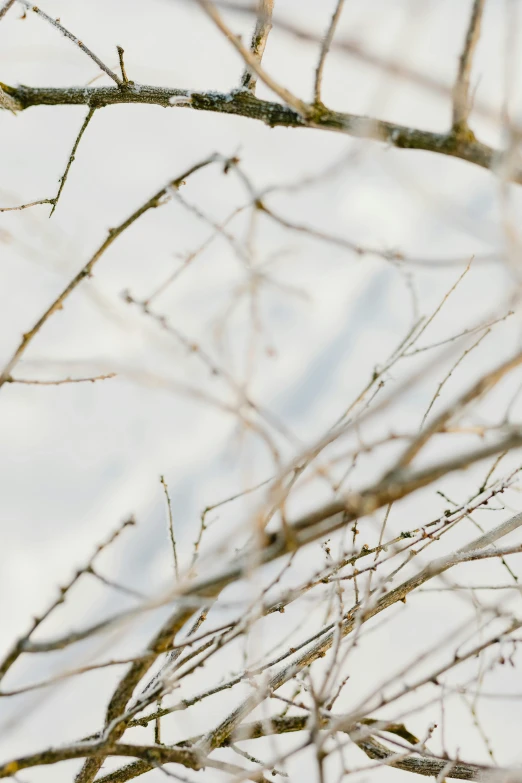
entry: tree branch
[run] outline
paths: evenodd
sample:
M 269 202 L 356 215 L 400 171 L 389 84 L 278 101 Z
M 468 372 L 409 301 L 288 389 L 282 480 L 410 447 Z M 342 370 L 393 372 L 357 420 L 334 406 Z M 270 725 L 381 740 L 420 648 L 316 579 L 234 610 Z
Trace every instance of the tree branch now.
M 420 150 L 458 158 L 489 170 L 493 169 L 502 161 L 502 153 L 480 142 L 470 133 L 463 138 L 452 131 L 448 133 L 436 133 L 354 114 L 337 112 L 324 107 L 312 107 L 306 118 L 290 108 L 279 103 L 261 100 L 248 91 L 242 90 L 223 94 L 212 92 L 194 92 L 190 90 L 131 84 L 121 87 L 68 87 L 64 88 L 19 86 L 15 88 L 1 83 L 2 92 L 13 99 L 18 110 L 40 105 L 86 105 L 95 108 L 118 104 L 144 104 L 168 107 L 190 107 L 196 110 L 222 113 L 245 117 L 263 122 L 271 127 L 277 126 L 311 128 L 338 132 L 357 138 L 381 142 L 400 149 Z M 509 180 L 522 185 L 522 168 L 510 172 Z
M 252 53 L 257 59 L 259 63 L 261 63 L 268 37 L 272 27 L 273 0 L 259 0 L 259 8 L 256 23 L 251 42 L 251 49 Z M 256 79 L 254 74 L 248 66 L 244 71 L 240 85 L 255 94 L 256 83 Z
M 6 0 L 6 1 L 2 8 L 0 8 L 0 20 L 4 17 L 7 12 L 14 4 L 15 0 Z
M 478 780 L 490 774 L 506 776 L 516 770 L 501 769 L 457 760 L 450 760 L 426 753 L 421 753 L 412 749 L 413 756 L 395 761 L 389 761 L 390 766 L 420 775 L 436 777 L 444 769 L 448 770 L 444 777 L 465 780 Z M 310 730 L 310 714 L 293 716 L 280 716 L 276 715 L 266 719 L 241 725 L 235 735 L 234 742 Z M 396 756 L 391 750 L 371 736 L 363 738 L 359 736 L 362 732 L 357 730 L 351 733 L 351 738 L 368 757 L 375 760 L 385 760 Z M 122 783 L 149 771 L 155 767 L 141 760 L 128 765 L 97 779 L 97 783 Z M 319 715 L 320 730 L 329 730 L 334 720 L 341 723 L 343 716 L 324 717 Z M 391 724 L 380 730 L 404 736 L 404 726 Z M 201 738 L 197 737 L 180 743 L 177 747 L 190 747 Z M 228 737 L 223 743 L 222 747 L 226 747 L 231 743 Z M 360 722 L 365 725 L 372 725 L 369 720 Z
M 332 43 L 336 28 L 340 18 L 344 4 L 344 0 L 337 0 L 337 4 L 331 19 L 327 33 L 322 43 L 320 55 L 316 70 L 314 92 L 314 102 L 318 105 L 321 101 L 321 92 L 322 80 L 325 62 Z
M 265 84 L 268 87 L 299 115 L 306 117 L 310 112 L 310 107 L 305 103 L 291 93 L 288 89 L 281 85 L 266 72 L 260 65 L 260 58 L 255 54 L 244 47 L 239 37 L 233 34 L 220 15 L 214 5 L 210 0 L 196 0 L 196 1 L 217 27 L 230 42 L 241 56 L 247 67 L 261 79 Z
M 82 137 L 94 114 L 97 108 L 90 107 L 88 112 L 78 134 L 69 157 L 64 173 L 60 179 L 60 182 L 57 194 L 52 201 L 53 205 L 49 217 L 53 215 L 66 182 L 72 163 L 74 162 L 76 153 Z
M 28 332 L 24 334 L 20 343 L 0 374 L 0 389 L 8 380 L 12 371 L 34 338 L 53 314 L 62 308 L 65 301 L 86 277 L 90 276 L 94 267 L 105 252 L 120 235 L 145 213 L 151 209 L 157 208 L 171 189 L 176 189 L 183 183 L 184 179 L 205 166 L 217 160 L 217 156 L 213 156 L 191 167 L 179 177 L 173 180 L 161 189 L 116 228 L 109 230 L 108 236 L 91 258 L 70 282 Z M 81 129 L 84 130 L 87 125 L 87 119 Z
M 480 37 L 482 17 L 486 0 L 473 0 L 473 6 L 464 46 L 459 61 L 459 69 L 453 91 L 453 128 L 457 133 L 466 131 L 468 118 L 471 108 L 469 94 L 470 78 L 474 53 Z
M 18 0 L 27 10 L 33 12 L 45 20 L 82 50 L 85 54 L 97 64 L 99 68 L 103 71 L 118 85 L 123 85 L 122 80 L 91 50 L 79 39 L 62 25 L 59 20 L 49 16 L 41 9 L 27 0 Z

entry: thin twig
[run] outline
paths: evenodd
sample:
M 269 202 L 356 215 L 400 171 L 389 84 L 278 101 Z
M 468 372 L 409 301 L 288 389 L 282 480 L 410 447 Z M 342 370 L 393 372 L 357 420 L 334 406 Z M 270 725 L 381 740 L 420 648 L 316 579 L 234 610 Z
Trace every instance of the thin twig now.
M 111 373 L 92 377 L 76 378 L 69 378 L 54 380 L 39 380 L 18 378 L 8 377 L 5 382 L 8 383 L 28 385 L 51 386 L 55 386 L 67 384 L 82 383 L 88 382 L 93 383 L 102 380 L 110 379 L 116 377 L 117 373 Z
M 179 578 L 178 561 L 174 531 L 172 510 L 170 497 L 167 485 L 164 476 L 160 476 L 160 481 L 163 487 L 166 499 L 168 512 L 169 529 L 172 548 L 173 553 L 174 569 L 176 580 L 180 579 Z
M 68 38 L 77 46 L 101 68 L 118 86 L 122 85 L 122 80 L 93 52 L 86 45 L 67 29 L 56 19 L 49 16 L 37 6 L 32 4 L 29 0 L 18 0 L 27 10 L 33 12 L 44 19 L 48 22 L 63 35 Z
M 471 107 L 469 92 L 471 71 L 474 53 L 480 37 L 482 18 L 486 0 L 473 0 L 473 6 L 465 41 L 459 61 L 459 69 L 453 91 L 453 127 L 456 132 L 464 132 L 467 128 L 467 123 Z
M 331 18 L 329 27 L 321 47 L 320 55 L 316 70 L 314 90 L 314 100 L 315 104 L 321 104 L 321 92 L 323 73 L 327 55 L 330 49 L 335 33 L 344 5 L 344 0 L 337 0 L 337 5 Z
M 135 524 L 135 520 L 131 517 L 123 522 L 102 544 L 98 545 L 86 565 L 82 568 L 77 570 L 67 584 L 60 588 L 58 597 L 55 600 L 42 614 L 34 618 L 31 626 L 28 632 L 16 642 L 8 652 L 5 658 L 0 663 L 0 680 L 23 652 L 24 652 L 32 634 L 57 607 L 64 603 L 67 594 L 71 588 L 75 585 L 82 575 L 89 572 L 100 553 L 113 543 L 119 536 L 124 529 Z
M 274 0 L 258 0 L 259 8 L 256 23 L 251 42 L 251 52 L 256 57 L 259 64 L 261 63 L 270 31 L 272 27 L 272 17 Z M 246 67 L 241 80 L 241 87 L 255 93 L 257 79 L 251 69 Z
M 128 218 L 115 228 L 109 230 L 108 236 L 91 258 L 63 290 L 29 331 L 24 334 L 20 343 L 0 374 L 0 387 L 4 385 L 10 376 L 12 370 L 26 350 L 28 346 L 53 314 L 62 308 L 65 301 L 84 279 L 90 276 L 95 265 L 107 250 L 122 233 L 145 213 L 160 206 L 170 191 L 181 186 L 185 178 L 204 167 L 218 160 L 215 154 L 192 166 L 181 175 L 163 187 L 151 198 L 141 206 Z
M 73 162 L 74 162 L 76 153 L 82 137 L 94 114 L 96 107 L 91 107 L 88 112 L 78 134 L 69 157 L 65 170 L 60 180 L 59 188 L 57 194 L 52 201 L 53 205 L 49 217 L 53 215 L 59 200 Z
M 442 389 L 457 368 L 471 351 L 473 351 L 489 334 L 492 328 L 487 328 L 472 345 L 466 348 L 444 377 L 439 383 L 435 392 L 422 418 L 420 429 L 422 430 L 427 419 L 436 401 L 441 393 Z
M 16 206 L 10 207 L 6 207 L 0 208 L 0 212 L 17 211 L 26 209 L 32 207 L 36 205 L 47 204 L 54 204 L 55 199 L 49 199 L 47 198 Z
M 241 56 L 249 68 L 277 95 L 284 101 L 284 103 L 296 111 L 298 115 L 305 117 L 309 114 L 309 108 L 305 103 L 295 96 L 286 88 L 281 85 L 266 72 L 261 66 L 257 56 L 243 46 L 238 36 L 235 35 L 226 24 L 218 12 L 213 3 L 208 0 L 195 0 L 223 34 L 231 43 Z

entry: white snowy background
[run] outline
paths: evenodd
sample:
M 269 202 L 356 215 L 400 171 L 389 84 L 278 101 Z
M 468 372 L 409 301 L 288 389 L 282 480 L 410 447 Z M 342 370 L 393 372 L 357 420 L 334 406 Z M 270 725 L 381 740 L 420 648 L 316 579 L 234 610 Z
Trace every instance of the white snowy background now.
M 49 321 L 12 375 L 23 377 L 58 377 L 116 371 L 114 380 L 58 386 L 4 386 L 0 401 L 0 651 L 5 651 L 102 539 L 131 513 L 139 524 L 103 559 L 103 572 L 151 597 L 171 580 L 172 566 L 160 473 L 165 476 L 171 494 L 181 560 L 188 561 L 203 508 L 269 475 L 271 461 L 254 436 L 242 436 L 234 417 L 169 388 L 167 380 L 205 386 L 212 395 L 227 393 L 177 342 L 121 298 L 123 290 L 143 299 L 209 234 L 209 227 L 173 201 L 141 219 L 109 249 L 94 273 Z M 138 105 L 109 107 L 96 112 L 80 146 L 56 212 L 49 221 L 47 206 L 0 214 L 0 357 L 5 361 L 26 331 L 102 242 L 108 229 L 124 219 L 168 180 L 211 153 L 237 154 L 256 187 L 294 183 L 342 160 L 328 177 L 300 190 L 278 193 L 267 201 L 286 216 L 362 244 L 433 260 L 499 253 L 493 263 L 475 263 L 425 338 L 425 344 L 441 339 L 502 310 L 518 279 L 516 251 L 507 265 L 499 185 L 491 173 L 461 161 L 428 153 L 402 151 L 324 131 L 270 128 L 248 119 L 181 109 Z M 244 364 L 252 316 L 244 300 L 225 325 L 226 351 L 216 348 L 216 326 L 245 276 L 229 245 L 219 238 L 158 302 L 158 311 L 241 378 L 249 377 L 249 393 L 288 427 L 302 445 L 313 442 L 336 419 L 410 328 L 415 314 L 405 276 L 389 263 L 290 233 L 262 219 L 257 250 L 276 280 L 299 290 L 299 295 L 269 286 L 259 295 L 262 332 L 252 374 Z M 127 73 L 135 82 L 225 92 L 237 86 L 242 69 L 240 58 L 194 4 L 176 0 L 43 0 L 42 5 L 116 70 L 116 44 L 124 48 Z M 469 0 L 354 0 L 347 2 L 337 36 L 358 39 L 366 50 L 394 59 L 451 87 L 470 9 Z M 8 206 L 54 195 L 86 108 L 35 107 L 16 115 L 0 113 L 0 206 Z M 114 673 L 106 670 L 18 698 L 0 700 L 0 756 L 4 759 L 81 737 L 100 728 Z M 323 98 L 328 107 L 443 132 L 450 123 L 450 96 L 437 95 L 333 50 L 325 68 Z M 416 598 L 353 656 L 359 666 L 338 709 L 349 706 L 417 651 L 427 648 L 469 614 L 469 604 L 436 593 Z M 94 63 L 41 19 L 15 6 L 0 23 L 0 79 L 7 84 L 84 85 L 99 74 Z M 509 82 L 512 118 L 519 118 L 519 61 L 506 64 L 507 40 L 521 35 L 519 2 L 488 1 L 473 77 L 477 101 L 499 111 Z M 4 684 L 11 689 L 89 660 L 95 652 L 115 657 L 139 647 L 159 621 L 155 615 L 134 636 L 117 637 L 105 648 L 102 638 L 52 657 L 23 659 Z M 310 99 L 318 50 L 274 26 L 263 61 L 266 69 L 302 98 Z M 65 608 L 42 629 L 41 639 L 85 624 L 133 603 L 85 578 Z M 189 179 L 181 195 L 218 221 L 246 199 L 236 178 L 213 167 Z M 520 701 L 490 699 L 478 708 L 499 764 L 519 764 Z M 517 312 L 488 336 L 447 386 L 445 401 L 516 347 L 521 329 Z M 169 717 L 164 730 L 175 741 L 210 727 L 248 691 L 236 690 Z M 445 717 L 446 748 L 468 760 L 489 761 L 484 744 L 459 700 Z M 431 312 L 460 274 L 463 266 L 410 267 L 422 314 Z M 453 358 L 424 378 L 394 414 L 393 429 L 416 426 Z M 276 14 L 318 34 L 326 29 L 334 3 L 309 0 L 276 0 Z M 389 526 L 394 532 L 435 518 L 445 506 L 432 491 L 402 505 Z M 21 780 L 70 780 L 79 764 L 70 761 L 53 768 L 23 772 Z M 253 507 L 252 499 L 220 510 L 219 529 L 224 536 Z M 469 475 L 449 478 L 447 491 L 461 501 L 487 470 L 484 466 Z M 499 126 L 477 114 L 471 122 L 481 141 L 501 145 Z M 499 563 L 467 567 L 466 578 L 507 581 Z M 490 691 L 517 692 L 516 670 L 495 672 Z M 303 753 L 288 766 L 293 779 L 313 779 L 316 770 Z M 418 736 L 441 715 L 436 705 L 407 723 Z M 251 17 L 226 15 L 234 30 L 249 36 Z M 193 692 L 203 691 L 217 674 L 210 668 L 196 675 Z M 291 509 L 296 513 L 323 499 L 319 491 L 304 495 Z M 366 482 L 385 465 L 365 461 L 357 481 Z M 470 523 L 446 545 L 453 547 L 477 535 Z M 407 773 L 389 769 L 370 773 L 391 780 L 407 779 Z M 496 524 L 510 512 L 478 516 L 483 525 Z M 218 677 L 241 667 L 241 658 L 225 663 Z M 511 192 L 515 231 L 521 195 Z M 292 623 L 292 612 L 271 622 Z M 213 780 L 209 771 L 191 777 Z M 267 646 L 275 628 L 267 624 Z M 357 750 L 353 765 L 365 763 Z M 260 83 L 258 96 L 271 96 Z

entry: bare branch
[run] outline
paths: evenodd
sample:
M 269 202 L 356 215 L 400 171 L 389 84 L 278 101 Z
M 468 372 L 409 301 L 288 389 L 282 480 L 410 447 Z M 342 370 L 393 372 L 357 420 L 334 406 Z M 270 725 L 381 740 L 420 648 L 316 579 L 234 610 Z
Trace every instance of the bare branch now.
M 174 529 L 171 502 L 167 485 L 164 476 L 160 476 L 160 481 L 163 487 L 166 499 L 168 512 L 169 529 L 174 561 L 174 571 L 176 580 L 179 580 L 179 574 L 178 561 L 174 531 Z
M 433 421 L 430 425 L 423 430 L 413 443 L 409 445 L 399 462 L 396 468 L 403 468 L 410 464 L 415 457 L 434 434 L 447 424 L 450 419 L 459 414 L 474 400 L 490 390 L 509 372 L 522 364 L 522 352 L 520 352 L 486 374 L 454 402 L 445 408 Z
M 344 0 L 337 0 L 336 7 L 332 16 L 328 30 L 322 44 L 320 55 L 316 70 L 314 90 L 314 102 L 317 104 L 321 103 L 321 92 L 323 73 L 327 55 L 330 49 L 335 33 L 344 5 Z
M 93 383 L 102 380 L 110 379 L 116 377 L 117 373 L 109 373 L 96 376 L 80 378 L 69 378 L 53 380 L 48 380 L 28 379 L 8 377 L 5 382 L 7 383 L 27 385 L 50 386 L 55 386 L 78 383 Z
M 261 67 L 260 62 L 257 56 L 243 46 L 238 36 L 234 35 L 230 29 L 225 23 L 213 4 L 210 0 L 196 0 L 205 12 L 231 43 L 241 56 L 249 68 L 277 95 L 300 116 L 305 117 L 309 114 L 309 107 L 284 87 L 280 85 Z
M 58 191 L 56 195 L 52 201 L 53 205 L 50 213 L 50 217 L 53 215 L 66 182 L 70 169 L 75 158 L 76 153 L 82 137 L 93 116 L 96 109 L 95 107 L 91 107 L 88 112 L 79 132 L 74 144 L 65 169 L 64 173 L 60 179 L 60 183 Z
M 358 138 L 382 142 L 399 149 L 422 150 L 457 158 L 489 170 L 495 170 L 502 160 L 502 154 L 474 138 L 456 137 L 453 131 L 446 134 L 432 132 L 353 114 L 338 112 L 322 107 L 319 113 L 311 107 L 306 107 L 306 117 L 282 104 L 260 100 L 249 91 L 239 91 L 225 94 L 197 92 L 188 90 L 129 84 L 124 91 L 116 87 L 54 88 L 0 85 L 5 93 L 16 101 L 16 106 L 20 110 L 39 105 L 83 105 L 102 107 L 107 105 L 139 103 L 231 114 L 259 120 L 272 127 L 277 126 L 309 128 L 328 130 Z M 509 180 L 522 185 L 522 169 L 510 167 Z
M 429 580 L 459 563 L 464 562 L 469 558 L 470 553 L 483 548 L 522 526 L 522 513 L 516 515 L 488 533 L 476 539 L 455 553 L 435 560 L 417 574 L 375 600 L 361 604 L 357 604 L 344 615 L 341 630 L 342 635 L 346 636 L 356 627 L 356 623 L 370 619 L 399 601 L 403 601 L 408 594 Z M 230 714 L 200 742 L 199 747 L 207 751 L 220 746 L 226 738 L 232 736 L 236 729 L 251 712 L 270 694 L 294 677 L 297 672 L 301 671 L 326 653 L 331 647 L 336 636 L 336 628 L 334 628 L 297 659 L 272 676 L 266 686 L 244 702 Z M 355 711 L 350 717 L 342 721 L 337 728 L 344 730 L 350 727 L 350 723 L 361 719 Z M 452 665 L 467 659 L 478 653 L 475 648 L 472 652 L 455 658 Z M 513 620 L 509 626 L 510 631 L 522 627 L 522 620 Z M 479 650 L 492 642 L 488 641 L 481 644 Z M 498 641 L 500 635 L 496 634 L 494 641 Z
M 91 59 L 119 86 L 123 84 L 122 80 L 90 49 L 80 40 L 63 26 L 58 20 L 49 16 L 37 6 L 32 4 L 29 0 L 18 0 L 27 10 L 35 13 L 49 23 L 63 35 L 69 39 L 87 55 Z
M 54 199 L 42 199 L 40 200 L 16 206 L 10 207 L 6 207 L 0 208 L 0 212 L 18 211 L 26 209 L 32 207 L 36 205 L 49 204 L 54 204 Z
M 4 17 L 7 12 L 14 4 L 15 0 L 6 0 L 6 1 L 3 6 L 0 10 L 0 20 Z
M 459 69 L 453 91 L 453 127 L 457 133 L 465 131 L 471 107 L 469 92 L 471 71 L 474 53 L 480 37 L 482 18 L 486 0 L 473 0 L 473 6 L 463 50 L 459 60 Z
M 39 616 L 34 618 L 32 625 L 28 632 L 14 644 L 7 654 L 3 661 L 0 662 L 0 679 L 2 679 L 9 669 L 25 650 L 26 646 L 30 641 L 30 638 L 33 633 L 50 615 L 55 609 L 63 603 L 68 592 L 75 585 L 82 575 L 89 572 L 100 553 L 112 544 L 119 536 L 124 529 L 135 524 L 134 518 L 129 518 L 122 523 L 102 544 L 98 545 L 84 567 L 76 571 L 73 576 L 67 584 L 60 588 L 58 597 L 51 605 L 48 609 Z
M 257 0 L 259 5 L 256 23 L 251 42 L 251 52 L 256 57 L 259 64 L 261 63 L 269 34 L 272 27 L 272 17 L 274 0 Z M 255 93 L 256 83 L 256 79 L 250 68 L 246 68 L 241 79 L 241 87 Z
M 84 279 L 90 276 L 94 267 L 105 252 L 121 234 L 145 213 L 160 206 L 170 189 L 177 189 L 187 177 L 216 160 L 215 155 L 191 167 L 179 177 L 173 180 L 161 189 L 151 198 L 140 207 L 127 219 L 117 227 L 110 230 L 107 238 L 87 263 L 65 288 L 29 331 L 24 334 L 22 340 L 0 374 L 0 387 L 6 383 L 12 370 L 26 350 L 30 343 L 53 314 L 62 308 L 65 301 Z

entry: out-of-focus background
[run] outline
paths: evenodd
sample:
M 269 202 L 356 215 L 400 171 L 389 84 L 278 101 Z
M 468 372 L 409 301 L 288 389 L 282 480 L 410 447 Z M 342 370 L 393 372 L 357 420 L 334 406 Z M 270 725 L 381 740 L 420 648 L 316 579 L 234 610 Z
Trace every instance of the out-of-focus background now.
M 124 105 L 97 110 L 82 140 L 54 216 L 46 205 L 0 214 L 0 355 L 5 362 L 20 339 L 108 234 L 164 183 L 213 152 L 240 157 L 242 168 L 259 191 L 274 186 L 266 201 L 284 218 L 383 251 L 398 251 L 420 263 L 401 265 L 314 239 L 258 216 L 251 257 L 265 277 L 254 285 L 232 244 L 220 234 L 154 302 L 154 309 L 199 349 L 193 352 L 123 296 L 144 300 L 214 231 L 186 202 L 219 224 L 248 197 L 238 178 L 216 166 L 194 175 L 172 201 L 142 218 L 109 249 L 94 272 L 48 322 L 12 375 L 25 378 L 81 377 L 116 372 L 114 379 L 57 386 L 7 384 L 0 398 L 0 648 L 6 650 L 94 548 L 130 513 L 139 523 L 102 562 L 111 578 L 151 597 L 173 578 L 162 474 L 170 490 L 180 562 L 189 563 L 203 509 L 269 476 L 274 462 L 268 446 L 215 401 L 235 408 L 231 385 L 200 361 L 203 350 L 289 433 L 275 435 L 284 462 L 318 438 L 339 417 L 420 316 L 434 311 L 474 255 L 469 271 L 426 332 L 423 345 L 436 342 L 511 309 L 510 297 L 520 282 L 518 239 L 521 188 L 502 186 L 492 173 L 451 157 L 394 148 L 325 131 L 269 127 L 249 119 L 182 109 Z M 347 3 L 335 38 L 357 41 L 363 51 L 421 74 L 448 89 L 437 92 L 333 47 L 324 70 L 323 101 L 330 107 L 442 133 L 450 126 L 452 86 L 470 12 L 469 0 L 369 0 Z M 43 0 L 43 7 L 117 70 L 117 45 L 124 48 L 127 74 L 138 83 L 225 92 L 237 86 L 243 67 L 239 56 L 193 2 L 178 0 Z M 0 114 L 0 207 L 53 197 L 87 108 L 58 105 Z M 104 670 L 21 697 L 0 700 L 1 758 L 7 758 L 90 734 L 100 726 L 115 672 Z M 41 19 L 16 4 L 0 22 L 0 79 L 7 84 L 60 86 L 110 83 L 86 55 Z M 471 126 L 481 140 L 500 148 L 505 140 L 498 118 L 507 99 L 513 122 L 520 118 L 520 2 L 488 1 L 471 80 L 476 104 L 492 110 L 472 113 Z M 354 657 L 360 666 L 347 688 L 347 704 L 461 621 L 470 603 L 435 593 L 415 598 Z M 520 704 L 515 698 L 479 700 L 476 721 L 462 698 L 442 718 L 447 750 L 471 760 L 490 762 L 486 733 L 496 760 L 505 766 L 519 762 Z M 301 40 L 274 24 L 263 66 L 298 95 L 309 101 L 320 44 Z M 519 345 L 521 320 L 517 311 L 494 328 L 449 379 L 440 400 L 447 400 Z M 93 581 L 76 588 L 69 606 L 49 621 L 42 639 L 132 605 L 132 600 Z M 9 675 L 12 689 L 89 660 L 94 653 L 123 654 L 122 637 L 35 660 L 27 655 Z M 394 412 L 394 430 L 415 429 L 458 352 L 430 368 Z M 218 702 L 210 699 L 192 712 L 174 713 L 167 725 L 173 739 L 190 736 L 212 726 L 239 698 L 227 690 Z M 305 0 L 276 0 L 274 16 L 320 36 L 325 32 L 335 4 Z M 405 502 L 389 524 L 394 533 L 438 516 L 447 502 L 430 490 Z M 208 534 L 213 546 L 257 504 L 255 496 L 217 510 Z M 461 501 L 487 467 L 448 478 L 446 492 Z M 22 780 L 70 780 L 77 761 L 23 774 Z M 313 485 L 288 506 L 295 515 L 328 497 L 327 487 Z M 499 563 L 469 567 L 465 578 L 507 581 Z M 407 724 L 418 736 L 442 715 L 436 702 Z M 388 456 L 362 460 L 355 484 L 363 484 L 388 464 Z M 495 673 L 489 690 L 513 694 L 515 675 L 508 665 Z M 222 11 L 233 29 L 248 42 L 254 17 Z M 484 410 L 492 419 L 516 388 L 516 384 Z M 291 778 L 308 770 L 306 752 L 290 762 Z M 243 242 L 252 226 L 239 215 L 232 232 Z M 407 779 L 407 772 L 385 769 L 370 773 L 390 780 Z M 471 523 L 450 544 L 454 547 L 478 534 Z M 201 670 L 195 691 L 207 688 L 213 672 Z M 400 367 L 390 384 L 414 368 Z M 126 636 L 138 649 L 145 636 Z M 240 656 L 223 667 L 241 669 Z M 259 83 L 258 97 L 274 97 Z

